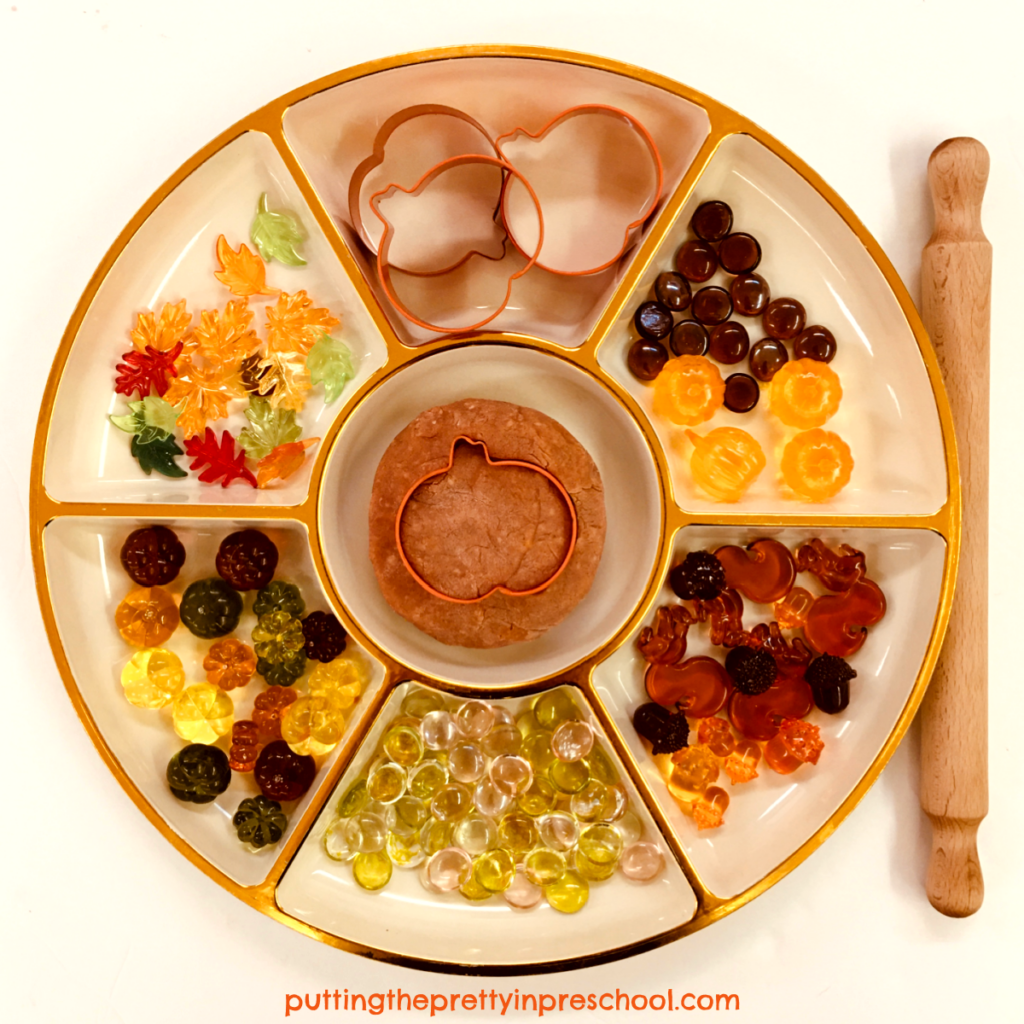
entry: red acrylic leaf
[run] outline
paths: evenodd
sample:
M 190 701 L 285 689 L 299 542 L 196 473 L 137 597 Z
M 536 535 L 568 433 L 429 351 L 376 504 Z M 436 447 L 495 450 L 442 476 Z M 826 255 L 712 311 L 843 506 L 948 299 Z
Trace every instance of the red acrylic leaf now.
M 207 483 L 216 483 L 221 477 L 221 487 L 226 487 L 235 480 L 243 480 L 255 488 L 257 484 L 256 478 L 245 466 L 245 451 L 241 450 L 235 455 L 235 440 L 229 431 L 224 430 L 218 445 L 215 432 L 207 426 L 203 439 L 197 436 L 185 440 L 184 445 L 186 454 L 193 459 L 189 468 L 195 470 L 204 465 L 208 466 L 199 476 L 200 481 Z
M 169 377 L 177 377 L 174 363 L 181 353 L 184 344 L 180 341 L 167 351 L 159 351 L 147 345 L 143 353 L 134 349 L 122 355 L 123 362 L 116 365 L 118 375 L 115 380 L 115 392 L 131 397 L 136 390 L 142 398 L 150 396 L 152 387 L 161 398 L 166 392 L 170 383 Z

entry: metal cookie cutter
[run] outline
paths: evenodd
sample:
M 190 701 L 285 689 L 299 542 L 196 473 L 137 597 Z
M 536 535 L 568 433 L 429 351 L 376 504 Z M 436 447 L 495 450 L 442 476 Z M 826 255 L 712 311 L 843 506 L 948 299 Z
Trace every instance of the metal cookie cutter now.
M 496 460 L 492 459 L 487 443 L 464 435 L 459 435 L 452 441 L 448 461 L 446 465 L 425 475 L 414 483 L 404 496 L 396 513 L 395 528 L 395 539 L 398 552 L 404 567 L 421 587 L 433 596 L 452 603 L 468 605 L 482 602 L 496 593 L 517 597 L 524 597 L 539 593 L 548 588 L 566 569 L 575 550 L 578 536 L 578 519 L 574 504 L 567 490 L 558 478 L 538 465 L 520 460 Z M 401 532 L 402 519 L 407 505 L 416 491 L 431 480 L 446 474 L 453 468 L 456 448 L 460 442 L 481 447 L 488 465 L 495 467 L 517 467 L 529 469 L 542 475 L 555 487 L 569 514 L 571 526 L 569 542 L 563 559 L 552 575 L 538 585 L 526 590 L 514 590 L 498 584 L 481 596 L 469 599 L 457 598 L 443 593 L 430 585 L 414 567 L 405 550 Z

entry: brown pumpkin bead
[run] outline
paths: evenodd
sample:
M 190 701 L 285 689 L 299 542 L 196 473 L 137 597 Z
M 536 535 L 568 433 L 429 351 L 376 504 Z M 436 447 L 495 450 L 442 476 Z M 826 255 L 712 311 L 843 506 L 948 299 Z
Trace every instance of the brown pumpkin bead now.
M 120 553 L 121 564 L 132 580 L 141 587 L 165 586 L 176 578 L 185 561 L 185 550 L 174 531 L 165 526 L 155 525 L 134 530 L 125 540 Z

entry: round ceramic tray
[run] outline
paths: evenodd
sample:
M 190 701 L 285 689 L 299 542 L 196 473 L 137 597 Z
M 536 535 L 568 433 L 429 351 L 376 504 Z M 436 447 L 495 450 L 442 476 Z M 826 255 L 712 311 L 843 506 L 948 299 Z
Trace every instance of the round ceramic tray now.
M 757 126 L 705 96 L 660 76 L 598 58 L 534 49 L 458 48 L 385 60 L 339 73 L 285 95 L 226 131 L 169 178 L 118 237 L 87 288 L 63 338 L 42 404 L 32 468 L 32 544 L 43 616 L 67 690 L 101 754 L 139 809 L 193 863 L 242 900 L 298 930 L 349 951 L 431 969 L 497 973 L 543 970 L 609 960 L 682 937 L 742 906 L 789 872 L 830 835 L 874 781 L 909 725 L 931 673 L 946 625 L 957 561 L 959 484 L 950 415 L 935 356 L 904 287 L 864 226 L 814 172 Z M 614 759 L 645 830 L 666 851 L 667 869 L 648 887 L 617 877 L 597 886 L 585 911 L 571 916 L 427 895 L 410 871 L 374 895 L 355 886 L 349 866 L 328 860 L 320 843 L 338 796 L 365 767 L 412 679 L 455 696 L 473 693 L 516 710 L 531 695 L 555 686 L 569 687 Z M 372 670 L 343 740 L 323 763 L 280 843 L 255 855 L 238 842 L 229 824 L 248 779 L 207 807 L 179 803 L 167 791 L 163 769 L 180 744 L 161 717 L 126 705 L 118 682 L 126 653 L 112 613 L 129 588 L 117 555 L 129 529 L 148 523 L 171 524 L 189 549 L 189 568 L 210 564 L 220 538 L 244 524 L 266 530 L 311 606 L 334 609 Z M 381 286 L 374 260 L 349 217 L 348 184 L 381 124 L 398 110 L 426 102 L 459 108 L 497 134 L 514 124 L 539 125 L 579 103 L 626 109 L 645 125 L 660 152 L 665 180 L 656 207 L 621 258 L 596 274 L 568 277 L 537 271 L 517 281 L 508 307 L 481 334 L 434 334 L 397 315 Z M 888 598 L 888 613 L 855 657 L 857 696 L 844 716 L 813 714 L 828 751 L 815 770 L 736 788 L 726 825 L 702 833 L 683 815 L 631 725 L 631 713 L 645 698 L 636 636 L 665 599 L 667 570 L 679 552 L 762 538 L 853 544 Z M 605 482 L 607 543 L 592 590 L 569 617 L 538 640 L 489 651 L 443 646 L 393 613 L 380 595 L 368 557 L 367 505 L 376 464 L 396 432 L 426 408 L 467 397 L 499 399 L 541 409 L 560 421 L 591 452 Z M 710 197 L 728 200 L 739 224 L 767 243 L 760 269 L 779 293 L 795 293 L 840 339 L 845 402 L 832 424 L 857 454 L 851 485 L 824 506 L 786 500 L 769 472 L 736 504 L 713 504 L 696 491 L 679 448 L 679 431 L 652 413 L 650 391 L 626 370 L 633 312 L 685 238 L 695 205 Z M 223 488 L 142 473 L 107 416 L 122 410 L 110 384 L 122 337 L 139 312 L 188 295 L 191 309 L 219 307 L 227 297 L 211 271 L 216 237 L 247 241 L 255 197 L 263 193 L 305 223 L 304 268 L 272 266 L 277 288 L 307 291 L 342 319 L 339 335 L 353 351 L 356 373 L 337 403 L 311 397 L 298 417 L 306 434 L 323 438 L 302 470 L 274 489 Z M 202 677 L 200 645 L 182 629 L 172 643 L 192 679 Z M 721 411 L 712 425 L 743 425 L 769 449 L 775 442 L 765 421 Z M 252 706 L 239 697 L 236 718 Z

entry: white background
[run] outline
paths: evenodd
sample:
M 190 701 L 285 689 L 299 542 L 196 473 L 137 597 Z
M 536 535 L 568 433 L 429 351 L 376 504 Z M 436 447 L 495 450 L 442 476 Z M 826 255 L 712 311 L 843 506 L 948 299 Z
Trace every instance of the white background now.
M 1014 585 L 1024 572 L 1020 534 L 1022 342 L 1017 314 L 1024 300 L 1024 124 L 1020 45 L 1024 23 L 1020 0 L 787 0 L 783 2 L 639 0 L 232 2 L 4 2 L 0 15 L 3 142 L 0 151 L 0 341 L 4 379 L 0 455 L 3 733 L 0 750 L 5 897 L 0 915 L 0 1013 L 7 1022 L 245 1022 L 282 1021 L 285 993 L 324 990 L 480 991 L 481 982 L 388 967 L 320 945 L 247 908 L 192 867 L 139 814 L 102 763 L 69 703 L 51 658 L 36 603 L 26 529 L 30 454 L 38 406 L 51 360 L 78 297 L 109 244 L 146 198 L 178 165 L 236 119 L 297 85 L 359 62 L 409 50 L 458 43 L 530 43 L 586 51 L 634 63 L 678 79 L 738 109 L 784 141 L 836 188 L 879 240 L 917 297 L 920 252 L 932 224 L 924 169 L 930 149 L 949 135 L 972 134 L 986 143 L 993 161 L 983 220 L 995 248 L 992 349 L 991 808 L 979 841 L 987 889 L 984 908 L 968 921 L 947 921 L 930 908 L 922 891 L 930 832 L 918 808 L 918 734 L 915 727 L 861 805 L 822 850 L 748 908 L 680 942 L 614 965 L 569 974 L 502 980 L 493 987 L 529 991 L 738 992 L 743 1009 L 724 1018 L 757 1022 L 1019 1020 L 1024 900 L 1019 593 Z M 626 1013 L 565 1014 L 560 1019 L 623 1020 Z

